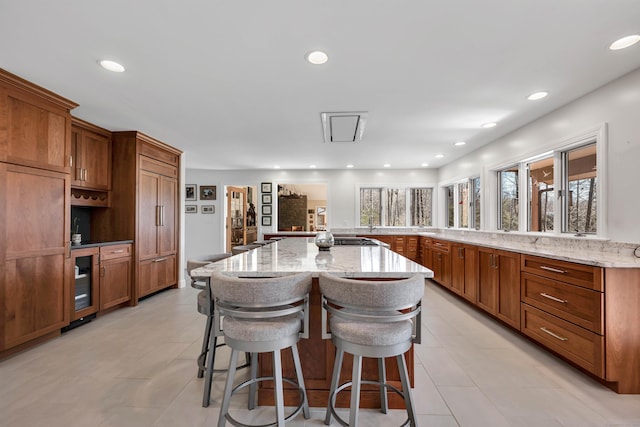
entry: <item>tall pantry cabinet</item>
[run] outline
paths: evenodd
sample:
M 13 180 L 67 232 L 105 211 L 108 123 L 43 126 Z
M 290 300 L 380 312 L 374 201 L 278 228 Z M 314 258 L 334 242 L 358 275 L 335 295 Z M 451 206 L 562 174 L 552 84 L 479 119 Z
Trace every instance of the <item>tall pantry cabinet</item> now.
M 102 229 L 110 233 L 110 238 L 116 240 L 134 239 L 134 285 L 132 304 L 136 304 L 138 299 L 162 289 L 177 285 L 178 277 L 179 187 L 180 151 L 142 133 L 135 131 L 113 132 L 112 139 L 113 166 L 112 177 L 112 207 L 104 214 L 110 216 L 96 219 L 106 225 Z
M 47 335 L 56 334 L 69 322 L 69 291 L 68 280 L 70 269 L 70 186 L 71 110 L 78 105 L 72 102 L 0 69 L 0 308 L 0 352 Z

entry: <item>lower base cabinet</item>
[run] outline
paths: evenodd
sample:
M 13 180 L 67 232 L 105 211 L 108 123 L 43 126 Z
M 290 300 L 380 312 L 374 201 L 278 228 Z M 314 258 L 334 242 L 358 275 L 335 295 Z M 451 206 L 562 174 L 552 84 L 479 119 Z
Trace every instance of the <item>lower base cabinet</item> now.
M 165 257 L 157 258 L 140 262 L 138 284 L 139 293 L 138 298 L 140 298 L 166 288 L 175 284 L 176 272 L 176 264 L 177 260 L 175 255 L 171 255 Z
M 132 300 L 132 245 L 127 244 L 121 245 L 104 246 L 100 248 L 100 309 L 104 310 Z

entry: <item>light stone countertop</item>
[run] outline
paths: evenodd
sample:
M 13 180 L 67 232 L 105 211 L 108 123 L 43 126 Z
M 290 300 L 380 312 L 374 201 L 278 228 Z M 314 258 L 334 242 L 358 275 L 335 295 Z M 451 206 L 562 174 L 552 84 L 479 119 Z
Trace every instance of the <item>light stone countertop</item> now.
M 406 278 L 415 273 L 423 274 L 426 279 L 434 276 L 432 271 L 382 246 L 334 246 L 328 251 L 320 251 L 314 242 L 314 238 L 296 238 L 290 237 L 241 254 L 236 255 L 194 270 L 192 276 L 207 277 L 216 270 L 233 276 L 252 277 L 274 277 L 309 271 L 315 276 L 322 271 L 348 278 L 388 278 L 395 279 Z

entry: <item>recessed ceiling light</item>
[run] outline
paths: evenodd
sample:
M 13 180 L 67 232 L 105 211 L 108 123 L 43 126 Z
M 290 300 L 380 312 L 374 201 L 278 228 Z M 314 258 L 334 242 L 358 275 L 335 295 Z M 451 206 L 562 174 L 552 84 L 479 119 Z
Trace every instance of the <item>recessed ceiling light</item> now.
M 430 165 L 427 163 L 423 163 L 422 162 L 421 167 L 427 167 Z
M 347 164 L 346 167 L 348 168 L 352 168 L 355 166 L 352 164 Z
M 481 126 L 484 128 L 491 128 L 497 126 L 497 123 L 493 122 L 489 122 L 484 124 Z
M 442 154 L 437 154 L 436 153 L 435 158 L 442 158 L 445 156 Z
M 316 168 L 316 165 L 310 165 L 309 168 Z
M 466 142 L 464 141 L 457 141 L 459 142 L 455 142 L 454 145 L 457 146 L 462 146 L 466 144 Z
M 325 52 L 321 51 L 311 51 L 313 52 L 309 52 L 306 56 L 307 61 L 315 65 L 320 65 L 326 63 L 328 59 L 328 56 Z
M 538 100 L 544 98 L 548 95 L 548 93 L 544 91 L 540 91 L 542 92 L 538 92 L 530 94 L 527 98 L 529 100 Z
M 386 163 L 382 166 L 386 168 L 388 168 L 392 166 L 388 163 Z
M 280 166 L 279 165 L 275 165 L 274 168 L 275 169 L 280 169 Z
M 640 41 L 640 35 L 630 35 L 625 37 L 624 37 L 617 40 L 612 43 L 609 47 L 610 50 L 618 50 L 626 48 L 631 46 Z
M 99 65 L 103 67 L 105 69 L 113 72 L 117 72 L 120 73 L 125 71 L 125 70 L 124 66 L 114 61 L 108 60 L 101 60 L 100 62 L 99 60 Z

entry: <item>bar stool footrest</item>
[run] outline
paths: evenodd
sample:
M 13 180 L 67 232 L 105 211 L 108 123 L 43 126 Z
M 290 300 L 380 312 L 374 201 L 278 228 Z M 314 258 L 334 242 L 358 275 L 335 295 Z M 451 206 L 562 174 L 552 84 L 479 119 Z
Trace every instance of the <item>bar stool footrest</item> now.
M 285 417 L 285 422 L 297 416 L 303 408 L 306 398 L 303 390 L 296 381 L 288 378 L 282 378 L 282 381 L 297 387 L 300 395 L 300 403 L 292 413 Z M 275 380 L 274 376 L 269 376 L 267 377 L 259 377 L 245 381 L 232 389 L 231 393 L 231 397 L 238 391 L 245 387 L 264 381 Z M 277 426 L 277 421 L 272 423 L 256 425 L 252 424 L 244 424 L 233 418 L 228 411 L 225 415 L 225 419 L 235 426 L 240 427 L 268 427 Z
M 338 393 L 347 388 L 352 386 L 353 381 L 349 381 L 344 383 L 338 387 L 336 389 L 329 397 L 329 409 L 331 413 L 338 423 L 345 427 L 349 427 L 349 424 L 342 418 L 338 415 L 335 409 L 335 401 Z M 378 381 L 372 380 L 361 380 L 359 384 L 364 384 L 375 385 L 383 387 L 392 391 L 404 398 L 404 393 L 396 387 L 390 384 L 386 383 L 382 383 Z M 406 426 L 410 424 L 410 418 L 409 417 L 399 426 L 402 427 Z

